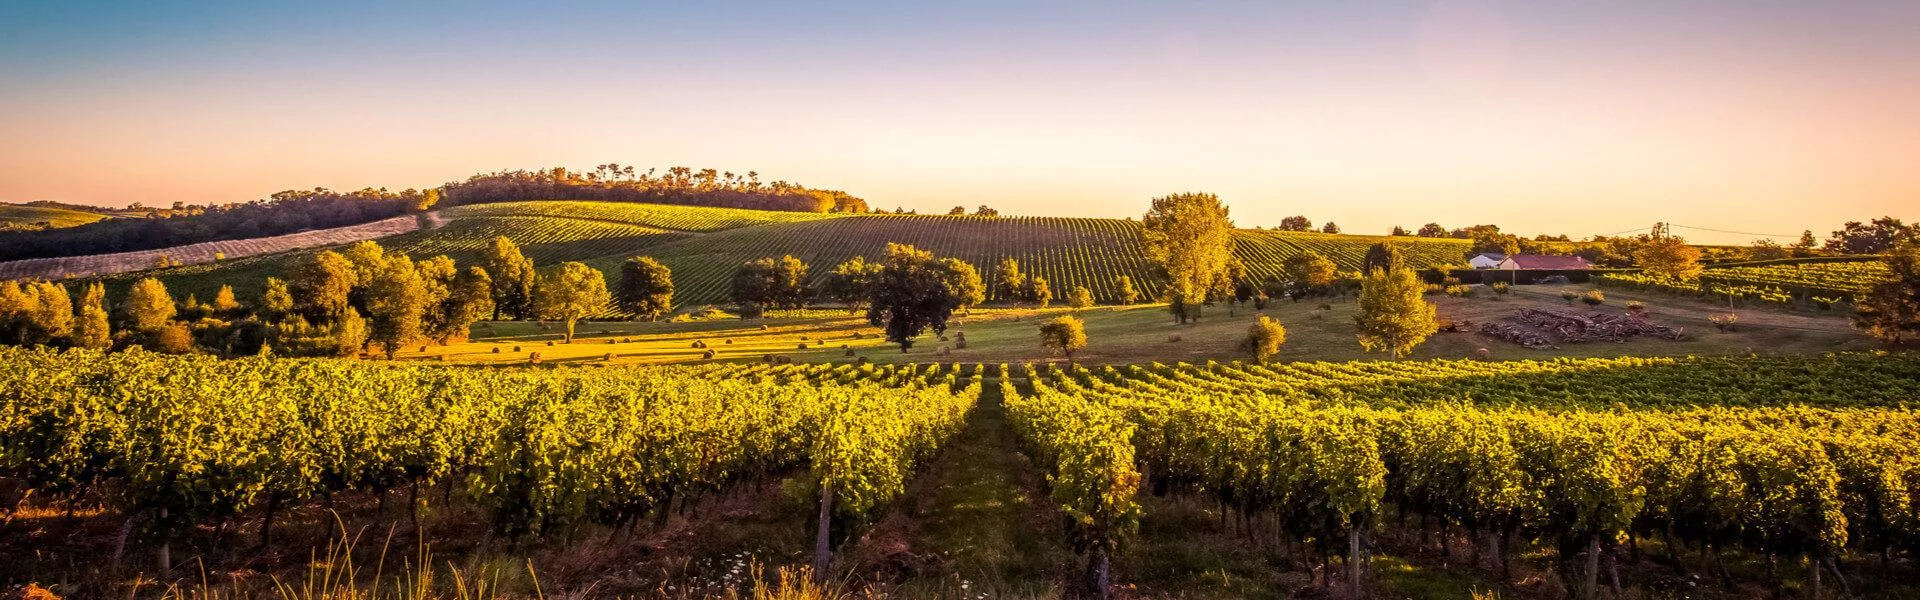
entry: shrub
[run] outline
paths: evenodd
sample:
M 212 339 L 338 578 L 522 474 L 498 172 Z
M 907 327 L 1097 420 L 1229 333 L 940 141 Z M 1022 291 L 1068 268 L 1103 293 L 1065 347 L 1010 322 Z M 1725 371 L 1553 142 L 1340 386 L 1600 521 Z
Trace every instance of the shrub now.
M 1709 315 L 1708 319 L 1720 332 L 1725 333 L 1734 331 L 1738 320 L 1737 313 L 1726 312 L 1724 313 L 1716 313 Z
M 1263 363 L 1277 352 L 1286 339 L 1286 330 L 1279 322 L 1261 314 L 1250 327 L 1246 338 L 1241 342 L 1240 349 L 1252 356 L 1255 361 Z
M 1597 306 L 1605 303 L 1605 297 L 1603 292 L 1599 290 L 1590 290 L 1581 297 L 1581 301 L 1590 306 Z
M 1511 290 L 1511 285 L 1507 282 L 1494 282 L 1489 286 L 1498 298 L 1508 295 Z
M 1580 298 L 1580 294 L 1570 290 L 1560 292 L 1561 299 L 1569 304 Z
M 1463 298 L 1471 298 L 1474 294 L 1474 290 L 1468 285 L 1450 285 L 1445 287 L 1444 292 L 1448 297 Z
M 969 346 L 964 332 L 957 332 L 955 336 L 954 347 L 956 349 L 965 349 Z
M 1840 299 L 1828 297 L 1812 296 L 1809 300 L 1822 311 L 1831 310 L 1834 306 L 1840 302 Z
M 1646 311 L 1646 307 L 1643 301 L 1633 300 L 1625 304 L 1626 308 L 1631 312 L 1635 314 L 1641 314 Z

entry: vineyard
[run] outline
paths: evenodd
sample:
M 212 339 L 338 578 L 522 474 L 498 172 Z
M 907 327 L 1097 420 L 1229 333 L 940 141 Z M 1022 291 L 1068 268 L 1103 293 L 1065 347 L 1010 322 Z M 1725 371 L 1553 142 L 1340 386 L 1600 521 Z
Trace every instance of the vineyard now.
M 1598 284 L 1679 294 L 1730 298 L 1776 304 L 1791 304 L 1799 300 L 1824 306 L 1853 301 L 1865 295 L 1874 283 L 1888 276 L 1886 265 L 1878 260 L 1803 262 L 1710 268 L 1695 280 L 1680 280 L 1637 273 L 1595 274 L 1593 281 Z
M 0 233 L 15 229 L 62 228 L 88 224 L 108 217 L 104 214 L 46 206 L 30 206 L 0 203 Z
M 1307 564 L 1331 554 L 1349 556 L 1346 586 L 1364 585 L 1358 561 L 1372 546 L 1375 531 L 1417 515 L 1424 542 L 1429 522 L 1466 529 L 1474 555 L 1489 545 L 1506 581 L 1517 545 L 1555 548 L 1567 589 L 1579 597 L 1596 597 L 1601 561 L 1620 562 L 1635 539 L 1663 539 L 1673 560 L 1687 569 L 1679 543 L 1703 549 L 1698 568 L 1728 579 L 1728 551 L 1737 548 L 1767 564 L 1804 557 L 1815 598 L 1823 571 L 1839 574 L 1844 559 L 1912 550 L 1920 529 L 1914 486 L 1920 483 L 1920 461 L 1913 458 L 1920 422 L 1908 407 L 1920 394 L 1920 361 L 1913 357 L 1858 355 L 1801 359 L 1591 360 L 1526 363 L 1461 362 L 1108 367 L 1100 370 L 1024 366 L 1025 386 L 1003 381 L 1011 421 L 1053 474 L 1055 499 L 1075 519 L 1074 544 L 1098 553 L 1126 542 L 1142 517 L 1137 491 L 1183 491 L 1216 500 L 1253 539 L 1284 539 L 1278 557 Z
M 484 508 L 493 531 L 513 537 L 546 535 L 588 522 L 618 527 L 669 509 L 673 501 L 731 484 L 797 471 L 821 493 L 823 510 L 859 522 L 901 493 L 916 464 L 958 429 L 981 389 L 974 373 L 940 365 L 913 367 L 752 365 L 540 371 L 378 366 L 336 361 L 165 357 L 137 351 L 117 354 L 0 349 L 0 476 L 21 481 L 40 498 L 87 498 L 143 523 L 146 541 L 163 547 L 201 525 L 257 516 L 269 536 L 275 514 L 343 492 L 410 490 L 412 498 L 457 497 Z

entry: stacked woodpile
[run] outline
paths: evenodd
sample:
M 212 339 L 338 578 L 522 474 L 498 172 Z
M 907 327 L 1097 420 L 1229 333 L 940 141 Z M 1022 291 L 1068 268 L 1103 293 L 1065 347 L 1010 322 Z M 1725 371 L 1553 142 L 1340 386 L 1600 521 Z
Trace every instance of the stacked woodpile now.
M 1484 323 L 1481 328 L 1481 333 L 1485 335 L 1520 345 L 1524 347 L 1537 349 L 1554 347 L 1551 341 L 1538 330 L 1506 322 L 1496 321 Z
M 1484 324 L 1480 330 L 1483 334 L 1531 348 L 1546 348 L 1552 346 L 1552 339 L 1570 343 L 1578 343 L 1595 341 L 1622 342 L 1637 336 L 1648 336 L 1669 340 L 1678 340 L 1684 336 L 1684 330 L 1657 324 L 1640 315 L 1628 314 L 1613 315 L 1601 313 L 1582 314 L 1546 309 L 1527 308 L 1519 310 L 1513 317 Z

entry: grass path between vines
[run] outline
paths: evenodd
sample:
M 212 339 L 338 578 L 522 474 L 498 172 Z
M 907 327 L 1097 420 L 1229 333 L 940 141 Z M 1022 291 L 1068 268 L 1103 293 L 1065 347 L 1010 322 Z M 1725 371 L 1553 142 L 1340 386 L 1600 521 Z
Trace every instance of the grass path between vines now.
M 979 404 L 968 417 L 967 425 L 916 478 L 903 504 L 892 512 L 860 549 L 860 561 L 895 569 L 903 576 L 899 591 L 908 597 L 990 598 L 1054 597 L 1077 561 L 1060 530 L 1059 516 L 1046 492 L 1044 476 L 1017 447 L 1002 404 L 998 377 L 987 377 Z

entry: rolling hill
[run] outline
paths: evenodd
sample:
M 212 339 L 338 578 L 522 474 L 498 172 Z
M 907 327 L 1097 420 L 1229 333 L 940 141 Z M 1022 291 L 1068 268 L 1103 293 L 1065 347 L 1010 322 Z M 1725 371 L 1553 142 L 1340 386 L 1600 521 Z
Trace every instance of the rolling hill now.
M 1058 297 L 1074 286 L 1087 286 L 1102 304 L 1118 301 L 1117 275 L 1130 275 L 1147 298 L 1160 291 L 1140 250 L 1140 224 L 1134 220 L 1052 217 L 1002 217 L 803 213 L 604 202 L 550 201 L 461 206 L 439 212 L 437 227 L 381 238 L 381 245 L 422 258 L 444 253 L 468 265 L 495 235 L 513 239 L 541 266 L 580 260 L 611 275 L 626 257 L 645 254 L 658 258 L 674 270 L 680 306 L 725 303 L 730 275 L 743 261 L 791 253 L 811 265 L 815 278 L 852 256 L 878 257 L 888 242 L 906 243 L 973 263 L 986 277 L 1002 258 L 1019 259 L 1024 271 L 1047 278 Z M 1245 230 L 1236 233 L 1237 253 L 1256 277 L 1276 277 L 1285 258 L 1309 250 L 1325 254 L 1346 270 L 1358 270 L 1367 247 L 1388 238 L 1400 244 L 1416 268 L 1460 262 L 1468 243 L 1462 240 Z M 190 292 L 206 298 L 223 283 L 233 284 L 243 299 L 257 293 L 262 278 L 282 272 L 287 264 L 311 249 L 172 269 L 160 276 L 181 297 Z M 112 276 L 116 289 L 150 273 L 142 272 Z
M 109 218 L 106 214 L 46 206 L 0 204 L 0 232 L 19 229 L 57 229 L 87 224 Z

